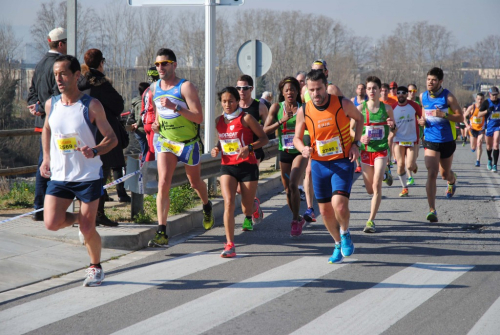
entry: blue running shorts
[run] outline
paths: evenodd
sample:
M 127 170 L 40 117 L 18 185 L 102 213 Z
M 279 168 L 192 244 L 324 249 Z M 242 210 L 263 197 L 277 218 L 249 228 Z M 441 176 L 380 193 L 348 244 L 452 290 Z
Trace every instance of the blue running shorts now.
M 329 161 L 321 161 L 311 160 L 311 169 L 314 193 L 318 203 L 326 203 L 331 201 L 333 195 L 337 194 L 345 196 L 349 198 L 352 186 L 355 166 L 354 162 L 349 162 L 351 161 L 347 158 Z

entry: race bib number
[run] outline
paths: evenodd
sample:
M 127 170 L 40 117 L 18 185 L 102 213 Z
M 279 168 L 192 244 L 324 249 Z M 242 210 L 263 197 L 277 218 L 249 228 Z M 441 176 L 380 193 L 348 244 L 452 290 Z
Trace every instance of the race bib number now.
M 496 120 L 500 119 L 500 112 L 495 112 L 491 114 L 491 119 Z
M 366 133 L 369 139 L 372 140 L 382 140 L 385 136 L 385 130 L 384 126 L 367 126 L 366 129 Z
M 483 118 L 481 117 L 473 117 L 472 119 L 472 123 L 475 124 L 481 124 L 483 120 Z
M 239 139 L 227 139 L 225 140 L 220 140 L 222 151 L 224 155 L 236 155 L 238 154 L 241 147 L 241 143 Z
M 182 153 L 185 145 L 184 143 L 172 141 L 167 139 L 160 136 L 158 140 L 160 144 L 160 152 L 169 152 L 179 157 Z
M 413 142 L 399 142 L 399 145 L 402 146 L 407 147 L 411 147 L 413 146 Z
M 72 133 L 68 134 L 55 134 L 54 136 L 56 140 L 57 146 L 60 152 L 65 155 L 70 154 L 76 151 L 78 147 L 82 147 L 83 146 L 79 137 L 77 133 Z
M 282 145 L 283 149 L 285 149 L 290 150 L 295 149 L 293 142 L 294 135 L 288 134 L 290 135 L 282 135 Z
M 316 142 L 316 146 L 318 154 L 320 157 L 324 157 L 331 156 L 337 154 L 342 153 L 342 146 L 341 148 L 339 137 L 334 138 L 322 141 L 317 140 Z

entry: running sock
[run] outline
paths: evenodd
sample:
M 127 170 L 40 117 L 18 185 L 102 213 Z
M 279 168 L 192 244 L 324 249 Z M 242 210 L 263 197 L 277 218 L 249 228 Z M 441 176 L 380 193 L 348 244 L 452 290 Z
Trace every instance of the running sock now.
M 349 228 L 345 231 L 340 228 L 340 234 L 343 235 L 350 232 Z
M 96 268 L 102 269 L 102 267 L 100 263 L 94 264 L 90 263 L 91 268 L 92 266 Z
M 398 175 L 400 181 L 402 186 L 402 188 L 406 188 L 407 179 L 406 174 L 405 172 L 404 174 L 400 175 Z
M 486 150 L 487 152 L 488 160 L 491 161 L 492 159 L 492 150 Z
M 246 216 L 247 219 L 251 220 L 252 218 L 252 216 Z
M 212 209 L 212 205 L 211 201 L 208 201 L 206 205 L 205 203 L 203 206 L 203 211 L 208 212 Z
M 497 150 L 493 150 L 493 165 L 497 165 L 498 160 L 499 156 L 499 149 L 495 149 Z
M 166 234 L 166 225 L 159 225 L 158 228 L 157 232 L 159 233 L 163 233 Z

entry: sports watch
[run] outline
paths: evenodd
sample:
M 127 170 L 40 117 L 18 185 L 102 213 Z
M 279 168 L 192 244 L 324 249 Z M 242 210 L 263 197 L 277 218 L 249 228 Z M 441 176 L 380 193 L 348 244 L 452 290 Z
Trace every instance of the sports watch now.
M 179 112 L 180 111 L 182 107 L 178 104 L 177 104 L 175 108 L 175 112 Z
M 92 148 L 92 151 L 94 155 L 93 157 L 96 157 L 98 154 L 98 150 L 96 148 Z
M 357 141 L 353 141 L 353 144 L 357 146 L 359 149 L 361 145 L 361 143 L 358 139 Z

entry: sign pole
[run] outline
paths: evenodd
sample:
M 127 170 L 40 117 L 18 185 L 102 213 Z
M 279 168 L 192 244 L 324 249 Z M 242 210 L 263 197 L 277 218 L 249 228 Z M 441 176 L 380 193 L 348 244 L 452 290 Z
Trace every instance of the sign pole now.
M 215 0 L 206 0 L 205 7 L 205 115 L 204 119 L 205 123 L 204 135 L 205 153 L 209 153 L 215 145 L 214 133 L 215 129 L 215 119 L 214 115 L 215 105 L 215 53 L 215 42 L 216 36 L 215 32 L 216 18 L 216 5 Z M 214 177 L 208 179 L 208 188 L 209 194 L 215 194 L 217 186 L 216 178 Z

